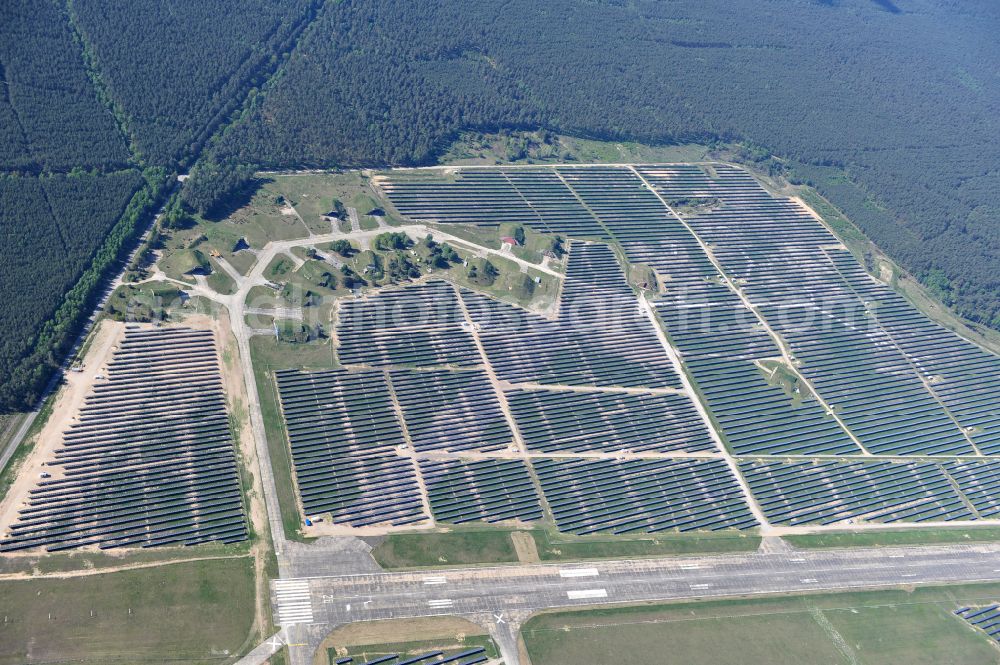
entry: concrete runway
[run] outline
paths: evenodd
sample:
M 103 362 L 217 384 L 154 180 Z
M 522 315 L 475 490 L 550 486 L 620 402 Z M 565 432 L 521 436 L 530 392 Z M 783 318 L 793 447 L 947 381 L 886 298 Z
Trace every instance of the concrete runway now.
M 319 640 L 335 626 L 355 621 L 440 615 L 463 615 L 488 627 L 500 644 L 509 665 L 516 665 L 516 637 L 520 621 L 538 610 L 610 603 L 628 603 L 744 595 L 846 590 L 915 584 L 1000 581 L 1000 544 L 971 544 L 961 545 L 866 549 L 762 552 L 649 560 L 613 561 L 566 565 L 535 565 L 313 577 L 272 582 L 272 599 L 293 644 L 293 663 L 308 663 Z

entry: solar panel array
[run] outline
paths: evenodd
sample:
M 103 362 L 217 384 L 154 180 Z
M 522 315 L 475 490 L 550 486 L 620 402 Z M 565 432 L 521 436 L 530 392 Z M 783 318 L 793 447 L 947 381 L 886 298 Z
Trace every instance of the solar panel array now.
M 889 523 L 903 521 L 946 521 L 958 519 L 967 520 L 975 518 L 940 466 L 929 462 L 835 461 L 752 462 L 741 462 L 741 470 L 759 504 L 770 522 L 784 525 L 821 524 L 854 521 Z
M 1000 453 L 1000 360 L 927 319 L 889 288 L 870 277 L 832 234 L 796 201 L 773 196 L 739 168 L 717 165 L 587 166 L 480 168 L 385 176 L 379 182 L 393 204 L 403 215 L 422 222 L 492 226 L 511 221 L 569 237 L 616 241 L 629 261 L 655 269 L 662 290 L 651 299 L 667 337 L 768 520 L 784 525 L 992 519 L 1000 510 L 993 497 L 1000 480 L 1000 461 L 981 456 Z M 435 282 L 344 303 L 337 328 L 338 352 L 344 365 L 386 368 L 400 436 L 411 444 L 431 510 L 439 521 L 491 520 L 548 505 L 559 529 L 575 533 L 744 528 L 756 525 L 739 483 L 714 442 L 647 313 L 643 311 L 610 244 L 571 241 L 556 317 L 542 317 L 474 292 Z
M 654 267 L 662 277 L 672 281 L 713 276 L 717 273 L 693 236 L 674 218 L 657 197 L 630 168 L 612 166 L 560 167 L 558 171 L 582 201 L 614 238 L 621 242 L 630 260 Z
M 681 386 L 679 378 L 669 361 L 650 321 L 643 315 L 611 249 L 603 244 L 573 244 L 568 261 L 567 274 L 560 299 L 558 320 L 551 320 L 467 290 L 462 295 L 490 361 L 500 379 L 514 383 L 535 383 L 556 385 L 620 386 L 658 388 Z
M 453 371 L 445 370 L 395 370 L 390 373 L 392 387 L 399 402 L 409 437 L 417 451 L 476 451 L 480 452 L 502 450 L 512 446 L 513 436 L 487 376 L 482 370 Z
M 369 660 L 357 660 L 351 657 L 341 657 L 333 660 L 334 665 L 348 665 L 354 663 L 362 665 L 478 665 L 489 660 L 484 647 L 471 647 L 454 653 L 438 650 L 415 656 L 402 656 L 398 654 L 388 654 Z
M 519 460 L 499 459 L 477 460 L 421 460 L 420 465 L 434 517 L 440 522 L 459 523 L 474 521 L 494 522 L 515 519 L 526 521 L 540 520 L 543 516 L 538 496 L 525 463 Z
M 638 170 L 664 198 L 703 196 L 721 201 L 723 205 L 686 216 L 686 221 L 703 241 L 711 245 L 713 254 L 772 328 L 779 333 L 799 362 L 802 373 L 868 451 L 878 454 L 975 454 L 972 443 L 930 385 L 930 378 L 894 339 L 892 332 L 867 313 L 871 304 L 892 293 L 886 288 L 877 288 L 835 238 L 803 208 L 790 200 L 772 197 L 742 170 L 720 165 L 709 171 L 692 167 L 643 167 Z M 941 344 L 975 349 L 939 327 L 926 322 Z M 916 313 L 896 296 L 894 306 L 912 315 Z M 854 287 L 841 270 L 854 279 Z
M 507 399 L 529 451 L 544 453 L 619 452 L 709 452 L 715 450 L 715 444 L 688 397 L 675 394 L 645 394 L 598 392 L 522 390 L 507 392 Z
M 306 515 L 330 514 L 335 522 L 357 527 L 379 524 L 400 525 L 416 523 L 426 519 L 413 460 L 395 455 L 395 448 L 407 444 L 396 416 L 385 374 L 379 371 L 351 372 L 340 370 L 305 372 L 291 370 L 276 373 L 292 454 L 299 493 Z
M 952 461 L 941 465 L 958 488 L 975 509 L 980 517 L 995 519 L 1000 511 L 1000 460 L 991 459 L 987 460 L 973 460 Z
M 954 614 L 962 618 L 970 624 L 983 631 L 990 637 L 999 642 L 1000 642 L 1000 604 L 994 604 L 984 607 L 965 607 L 955 610 Z
M 607 238 L 607 233 L 593 218 L 555 172 L 550 169 L 498 168 L 494 169 L 465 169 L 446 179 L 412 177 L 383 179 L 381 185 L 392 204 L 405 216 L 423 222 L 493 226 L 508 222 L 526 225 L 539 231 L 581 237 Z
M 738 454 L 846 454 L 860 451 L 850 438 L 810 395 L 788 396 L 764 376 L 754 361 L 780 357 L 782 352 L 738 296 L 720 280 L 721 276 L 692 234 L 633 170 L 619 167 L 561 167 L 565 179 L 622 246 L 630 261 L 652 266 L 664 280 L 667 291 L 655 304 L 683 358 L 722 428 L 732 449 Z M 685 185 L 683 194 L 688 198 L 701 192 Z
M 995 397 L 1000 391 L 1000 359 L 971 344 L 923 316 L 897 293 L 871 279 L 848 252 L 828 252 L 838 272 L 859 298 L 869 303 L 873 319 L 887 334 L 925 381 L 926 385 L 963 429 L 977 449 L 984 455 L 1000 455 L 1000 402 Z
M 768 371 L 762 361 L 776 361 L 784 363 L 780 349 L 764 329 L 753 321 L 752 314 L 729 289 L 720 285 L 706 284 L 693 288 L 670 292 L 657 301 L 657 310 L 669 331 L 709 408 L 719 423 L 733 451 L 738 455 L 855 454 L 862 452 L 844 430 L 807 389 L 799 385 L 797 394 L 768 378 Z
M 465 325 L 465 319 L 453 287 L 445 281 L 434 280 L 426 283 L 385 291 L 364 299 L 348 299 L 341 302 L 336 330 L 339 358 L 344 365 L 393 366 L 475 365 L 479 363 L 479 355 L 474 341 Z
M 374 350 L 363 348 L 362 337 L 340 339 L 340 359 L 346 364 L 377 366 L 378 370 L 351 369 L 313 373 L 283 372 L 278 378 L 304 509 L 311 515 L 331 514 L 334 522 L 356 526 L 403 525 L 427 518 L 417 496 L 422 485 L 432 517 L 440 523 L 543 519 L 540 491 L 564 501 L 560 487 L 533 480 L 531 467 L 567 463 L 566 459 L 524 458 L 501 405 L 503 398 L 529 452 L 553 455 L 632 452 L 718 454 L 715 445 L 647 316 L 643 315 L 612 251 L 605 245 L 573 243 L 560 305 L 560 320 L 554 322 L 470 292 L 461 293 L 500 385 L 496 385 L 472 355 L 446 367 L 439 355 L 431 353 L 422 367 L 403 354 L 383 354 L 383 337 L 378 337 Z M 596 526 L 597 503 L 587 508 L 587 526 L 559 519 L 560 527 L 576 532 L 620 529 L 747 528 L 755 525 L 730 469 L 718 459 L 638 461 L 641 473 L 651 473 L 663 487 L 656 491 L 612 456 L 583 460 L 599 479 L 609 472 L 630 483 L 631 500 L 610 492 L 603 500 L 608 510 L 625 509 L 637 515 L 638 506 L 658 492 L 648 514 L 627 525 Z M 432 283 L 386 292 L 342 309 L 340 329 L 394 331 L 411 329 L 417 316 L 409 304 L 425 298 L 420 307 L 433 310 L 421 319 L 421 325 L 450 326 L 467 334 L 450 287 Z M 502 317 L 478 308 L 479 304 L 500 311 Z M 512 350 L 521 347 L 525 352 L 511 359 Z M 711 482 L 698 479 L 700 469 Z
M 670 459 L 617 461 L 605 459 L 535 459 L 534 466 L 559 530 L 579 535 L 604 532 L 620 534 L 638 531 L 655 532 L 670 530 L 690 531 L 699 529 L 750 528 L 758 524 L 750 512 L 737 482 L 724 461 L 717 459 Z
M 104 549 L 128 546 L 191 545 L 208 541 L 237 542 L 247 538 L 246 521 L 214 337 L 210 331 L 184 328 L 127 329 L 107 367 L 105 380 L 99 380 L 86 398 L 77 420 L 65 433 L 48 468 L 51 478 L 39 480 L 0 547 L 4 551 L 43 547 L 51 551 L 94 545 Z

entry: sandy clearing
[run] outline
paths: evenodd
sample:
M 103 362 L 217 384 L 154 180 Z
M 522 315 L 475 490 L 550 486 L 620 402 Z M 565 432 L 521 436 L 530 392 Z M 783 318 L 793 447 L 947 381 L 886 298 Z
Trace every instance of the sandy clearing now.
M 514 531 L 510 535 L 519 562 L 524 563 L 540 563 L 540 557 L 537 549 L 537 545 L 531 533 L 519 531 Z
M 242 458 L 245 472 L 249 474 L 250 487 L 248 499 L 249 518 L 257 533 L 262 534 L 267 530 L 265 509 L 263 505 L 259 474 L 257 470 L 259 463 L 251 433 L 249 419 L 248 402 L 239 365 L 239 351 L 232 330 L 228 312 L 223 309 L 217 319 L 206 318 L 212 325 L 219 348 L 224 390 L 226 395 L 230 416 L 235 422 L 238 436 L 235 442 Z
M 5 533 L 17 516 L 17 512 L 23 505 L 30 490 L 36 487 L 41 473 L 47 471 L 57 478 L 60 474 L 56 468 L 47 466 L 54 458 L 54 452 L 62 441 L 63 435 L 78 414 L 98 375 L 103 374 L 114 349 L 125 329 L 124 323 L 103 319 L 93 333 L 92 341 L 83 362 L 82 372 L 66 372 L 64 382 L 54 402 L 51 415 L 35 439 L 33 448 L 19 471 L 16 479 L 0 505 L 0 532 Z
M 269 529 L 256 449 L 252 434 L 247 396 L 241 368 L 238 344 L 232 329 L 232 322 L 227 309 L 221 307 L 219 317 L 215 318 L 199 315 L 192 317 L 195 324 L 205 324 L 213 330 L 219 350 L 223 386 L 231 419 L 236 424 L 234 442 L 242 462 L 241 474 L 245 484 L 250 483 L 246 493 L 247 515 L 254 532 L 260 536 L 252 548 L 255 566 L 256 605 L 254 630 L 261 634 L 267 628 L 270 615 L 268 580 L 265 568 L 265 560 L 270 549 L 265 536 Z

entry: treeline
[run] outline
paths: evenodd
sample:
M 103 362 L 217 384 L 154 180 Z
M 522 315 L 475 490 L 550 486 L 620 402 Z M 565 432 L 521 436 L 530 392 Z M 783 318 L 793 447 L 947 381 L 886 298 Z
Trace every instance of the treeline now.
M 65 4 L 56 0 L 4 0 L 0 5 L 0 170 L 29 172 L 69 170 L 74 167 L 113 169 L 124 167 L 129 162 L 129 153 L 114 119 L 100 102 L 87 74 L 82 53 L 75 42 L 65 11 Z
M 159 0 L 71 0 L 73 16 L 113 98 L 123 110 L 135 145 L 148 164 L 170 165 L 191 160 L 223 121 L 239 109 L 249 89 L 261 85 L 277 65 L 276 54 L 289 50 L 320 4 L 320 0 L 184 0 L 180 2 L 163 2 Z
M 675 0 L 669 3 L 501 0 L 472 3 L 454 0 L 431 3 L 373 0 L 328 3 L 276 79 L 257 99 L 251 112 L 226 133 L 212 155 L 215 164 L 283 168 L 336 166 L 410 165 L 432 162 L 461 129 L 541 127 L 584 137 L 652 142 L 738 140 L 760 145 L 777 155 L 813 167 L 836 167 L 851 187 L 822 184 L 820 188 L 857 220 L 885 251 L 918 276 L 946 273 L 959 312 L 999 327 L 995 304 L 1000 298 L 1000 233 L 998 229 L 1000 177 L 995 161 L 1000 148 L 1000 87 L 993 84 L 1000 59 L 1000 8 L 970 1 L 906 0 L 898 13 L 870 0 L 786 0 L 776 12 L 772 3 L 755 0 Z
M 140 220 L 152 213 L 167 181 L 164 172 L 152 169 L 144 175 L 132 170 L 106 175 L 85 174 L 36 178 L 16 177 L 0 178 L 0 234 L 4 239 L 4 250 L 0 264 L 0 284 L 4 285 L 5 305 L 0 311 L 0 329 L 5 333 L 0 340 L 0 411 L 30 408 L 42 391 L 63 355 L 68 351 L 99 294 L 102 280 L 117 264 L 123 246 L 134 239 Z M 52 296 L 65 293 L 61 301 Z

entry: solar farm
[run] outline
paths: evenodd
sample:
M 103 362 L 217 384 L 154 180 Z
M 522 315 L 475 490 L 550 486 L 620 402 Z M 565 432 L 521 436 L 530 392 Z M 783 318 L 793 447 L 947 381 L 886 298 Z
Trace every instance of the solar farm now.
M 722 163 L 636 166 L 458 167 L 393 172 L 374 178 L 387 206 L 404 220 L 437 228 L 490 228 L 513 223 L 562 238 L 566 251 L 560 295 L 552 315 L 539 314 L 435 277 L 344 297 L 337 305 L 332 332 L 337 369 L 278 371 L 276 381 L 291 449 L 296 489 L 304 517 L 346 527 L 382 530 L 471 523 L 548 524 L 571 535 L 779 528 L 786 531 L 908 523 L 961 524 L 997 519 L 1000 481 L 1000 359 L 928 318 L 886 284 L 871 276 L 805 203 L 772 194 L 739 167 Z M 631 278 L 635 267 L 655 276 L 653 284 Z
M 198 306 L 175 305 L 157 325 L 102 321 L 61 389 L 0 509 L 0 549 L 14 570 L 29 570 L 44 552 L 71 551 L 52 558 L 54 567 L 114 550 L 100 565 L 247 556 L 251 539 L 272 534 L 278 576 L 270 588 L 275 632 L 265 644 L 302 663 L 329 627 L 375 620 L 462 616 L 487 629 L 491 639 L 403 642 L 382 634 L 326 650 L 327 660 L 345 665 L 516 662 L 516 639 L 524 618 L 545 608 L 813 591 L 820 585 L 875 586 L 976 579 L 995 566 L 983 547 L 1000 518 L 1000 356 L 934 321 L 879 277 L 800 199 L 779 196 L 736 165 L 705 164 L 446 167 L 357 174 L 372 210 L 360 214 L 355 198 L 345 219 L 280 214 L 309 235 L 266 242 L 250 256 L 210 256 L 234 282 L 228 295 L 203 276 L 175 282 Z M 998 640 L 1000 612 L 989 593 L 941 609 L 957 630 Z M 322 211 L 338 176 L 309 174 L 297 196 Z M 296 301 L 300 268 L 328 272 L 327 284 Z M 923 542 L 963 542 L 912 558 L 893 543 Z
M 110 359 L 56 449 L 0 541 L 0 551 L 7 552 L 40 548 L 55 551 L 91 546 L 103 549 L 243 541 L 248 533 L 235 451 L 229 424 L 216 343 L 212 331 L 181 327 L 149 328 L 134 326 L 124 330 Z
M 995 641 L 1000 642 L 1000 604 L 994 604 L 984 607 L 964 607 L 954 611 L 955 615 L 960 617 L 973 626 L 984 632 Z

